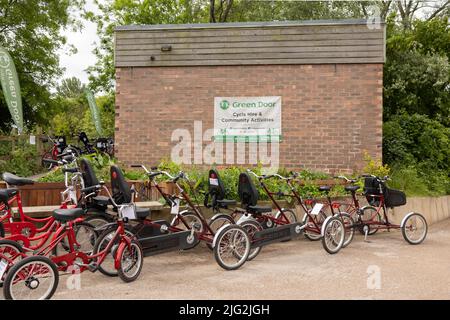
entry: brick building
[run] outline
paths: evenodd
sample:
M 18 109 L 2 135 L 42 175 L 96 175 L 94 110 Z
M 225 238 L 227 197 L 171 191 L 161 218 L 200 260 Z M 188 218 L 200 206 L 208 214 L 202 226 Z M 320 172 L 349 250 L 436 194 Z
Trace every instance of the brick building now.
M 188 129 L 194 137 L 194 121 L 202 121 L 203 130 L 214 127 L 214 98 L 219 97 L 246 97 L 281 96 L 281 140 L 279 148 L 281 166 L 295 169 L 303 167 L 331 172 L 338 171 L 351 171 L 363 166 L 363 154 L 366 150 L 372 157 L 382 158 L 382 84 L 385 55 L 385 27 L 371 28 L 362 20 L 325 21 L 172 25 L 132 26 L 117 27 L 115 35 L 115 59 L 117 82 L 115 138 L 118 158 L 126 164 L 138 163 L 155 164 L 162 158 L 169 158 L 175 143 L 170 140 L 175 129 Z

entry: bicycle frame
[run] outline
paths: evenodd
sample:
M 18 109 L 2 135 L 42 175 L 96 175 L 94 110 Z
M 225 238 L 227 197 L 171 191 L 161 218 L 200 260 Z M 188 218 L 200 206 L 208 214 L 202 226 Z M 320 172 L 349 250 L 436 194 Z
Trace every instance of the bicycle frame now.
M 321 234 L 321 226 L 315 218 L 307 207 L 299 193 L 296 191 L 295 187 L 294 187 L 291 182 L 293 180 L 288 178 L 286 181 L 291 190 L 292 194 L 287 194 L 286 196 L 295 198 L 297 202 L 297 203 L 302 209 L 309 219 L 309 221 L 313 223 L 313 227 L 306 224 L 305 228 L 303 229 L 306 231 L 315 232 L 313 233 Z
M 356 223 L 355 222 L 356 226 L 360 226 L 365 225 L 374 226 L 378 229 L 387 229 L 388 231 L 391 229 L 399 229 L 401 226 L 397 224 L 393 224 L 389 222 L 389 218 L 387 214 L 388 210 L 385 205 L 385 200 L 383 194 L 379 195 L 372 195 L 372 194 L 368 196 L 374 197 L 379 199 L 379 204 L 376 208 L 376 211 L 372 217 L 368 220 L 362 220 L 361 214 L 358 214 L 358 219 Z M 362 213 L 362 211 L 365 207 L 361 208 L 358 200 L 356 194 L 352 194 L 352 199 L 355 207 L 357 211 Z M 374 218 L 380 213 L 382 209 L 384 222 L 375 221 Z
M 23 208 L 20 191 L 17 194 L 8 200 L 8 205 L 0 204 L 0 212 L 6 211 L 6 214 L 0 216 L 0 224 L 2 222 L 6 233 L 8 233 L 12 236 L 5 238 L 13 240 L 16 239 L 28 244 L 41 238 L 39 237 L 34 238 L 36 234 L 39 234 L 48 230 L 55 220 L 52 216 L 44 218 L 33 218 L 25 214 Z M 65 183 L 66 189 L 61 193 L 62 201 L 60 209 L 68 209 L 71 202 L 75 206 L 77 206 L 78 202 L 76 195 L 76 188 L 80 180 L 81 188 L 84 188 L 84 184 L 81 173 L 74 173 L 71 179 L 71 184 L 69 184 L 69 173 L 65 171 Z M 20 221 L 14 221 L 12 206 L 16 202 Z M 43 227 L 36 227 L 36 223 L 43 223 Z M 26 229 L 26 235 L 22 234 Z
M 215 235 L 214 231 L 210 228 L 204 216 L 198 207 L 193 202 L 183 188 L 176 182 L 175 183 L 180 193 L 180 197 L 177 197 L 181 200 L 179 201 L 184 200 L 189 208 L 193 210 L 194 214 L 199 218 L 201 222 L 203 227 L 202 229 L 207 231 L 197 232 L 198 238 L 201 240 L 206 241 L 212 243 L 213 239 Z M 165 193 L 155 180 L 153 179 L 150 180 L 167 203 L 171 203 L 171 195 Z M 180 220 L 187 229 L 192 229 L 183 217 L 182 213 L 178 213 L 175 218 Z M 168 230 L 174 232 L 185 231 L 182 229 L 178 228 L 174 226 L 170 226 Z M 151 221 L 145 221 L 146 224 L 156 226 L 160 225 L 156 223 Z

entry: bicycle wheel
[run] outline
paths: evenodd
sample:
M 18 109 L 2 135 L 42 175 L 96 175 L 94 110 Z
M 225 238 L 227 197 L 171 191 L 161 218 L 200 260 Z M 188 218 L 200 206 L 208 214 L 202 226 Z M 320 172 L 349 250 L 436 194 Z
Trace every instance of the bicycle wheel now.
M 425 240 L 427 233 L 428 228 L 427 223 L 425 219 L 421 214 L 417 213 L 412 213 L 414 214 L 409 215 L 402 227 L 402 233 L 405 240 L 412 245 L 416 245 L 421 243 Z
M 341 248 L 344 242 L 345 236 L 345 229 L 344 225 L 340 219 L 336 217 L 331 217 L 326 223 L 324 227 L 324 233 L 322 239 L 322 244 L 324 248 L 328 253 L 333 254 L 337 253 Z
M 151 190 L 147 182 L 144 182 L 139 188 L 137 193 L 140 200 L 143 201 L 150 201 L 151 199 Z
M 297 222 L 297 217 L 293 210 L 289 209 L 281 209 L 283 210 L 276 213 L 275 218 L 283 221 L 287 224 L 293 223 Z M 280 242 L 286 242 L 291 241 L 291 239 L 287 239 Z M 282 214 L 282 212 L 284 214 L 284 218 Z M 274 225 L 277 226 L 277 225 L 278 224 Z M 286 220 L 287 218 L 287 222 Z
M 42 256 L 32 256 L 24 259 L 13 266 L 8 273 L 4 283 L 4 293 L 5 299 L 12 300 L 39 300 L 50 299 L 57 289 L 59 281 L 59 274 L 56 266 L 49 258 Z
M 289 224 L 297 222 L 297 217 L 294 211 L 290 209 L 283 209 L 281 213 L 279 210 L 275 216 L 276 219 L 278 220 L 282 220 Z M 282 212 L 286 218 L 283 217 Z M 287 219 L 289 221 L 285 221 Z
M 43 161 L 46 159 L 50 159 L 53 160 L 52 155 L 50 152 L 46 152 L 42 155 L 41 160 L 41 166 L 44 168 L 48 170 L 51 170 L 54 166 L 54 164 Z
M 2 287 L 5 278 L 7 273 L 14 263 L 21 260 L 25 257 L 25 255 L 22 248 L 17 242 L 9 240 L 0 240 L 0 287 Z
M 214 216 L 213 216 L 209 222 L 209 224 L 208 222 L 209 227 L 214 234 L 216 234 L 219 229 L 225 225 L 229 224 L 233 224 L 235 223 L 234 219 L 230 216 L 226 214 L 218 214 Z M 213 250 L 212 244 L 210 243 L 206 243 L 207 247 L 211 250 Z
M 238 224 L 245 229 L 248 234 L 249 237 L 251 242 L 253 241 L 255 233 L 259 231 L 263 230 L 263 228 L 260 223 L 254 220 L 246 220 Z M 250 249 L 250 252 L 248 256 L 247 261 L 249 261 L 255 258 L 260 252 L 262 248 L 263 247 L 255 247 L 257 248 Z
M 115 257 L 119 244 L 119 238 L 116 238 L 114 243 L 111 248 L 107 253 L 102 264 L 98 266 L 98 270 L 103 274 L 107 276 L 114 277 L 118 276 L 117 268 L 116 270 L 115 265 Z M 113 241 L 113 237 L 117 230 L 117 226 L 111 226 L 111 227 L 103 231 L 99 236 L 96 242 L 93 250 L 93 254 L 95 255 L 105 250 L 110 242 Z M 125 225 L 125 234 L 131 238 L 135 236 L 134 235 L 129 227 Z
M 171 226 L 175 227 L 182 230 L 191 230 L 193 227 L 195 231 L 199 233 L 203 233 L 204 232 L 203 228 L 203 224 L 201 220 L 198 216 L 191 212 L 187 211 L 188 212 L 181 213 L 180 216 L 181 216 L 183 220 L 177 215 L 178 216 L 175 216 L 171 223 Z M 190 247 L 183 250 L 189 250 L 194 248 L 201 242 L 198 238 L 195 243 Z
M 371 222 L 375 224 L 371 224 L 369 230 L 368 235 L 373 235 L 378 231 L 378 227 L 377 224 L 382 224 L 383 222 L 381 215 L 377 210 L 377 208 L 369 206 L 364 208 L 363 207 L 363 212 L 360 214 L 362 223 L 364 224 L 368 222 Z M 365 235 L 365 233 L 362 227 L 358 228 L 360 233 L 364 235 Z
M 320 228 L 326 219 L 327 218 L 326 214 L 322 211 L 320 211 L 317 216 L 313 216 L 311 217 L 307 214 L 305 212 L 304 218 L 303 216 L 302 222 L 307 224 L 311 229 L 316 229 L 316 224 L 319 228 L 316 232 L 309 230 L 303 229 L 304 234 L 307 239 L 311 241 L 317 241 L 321 239 L 322 237 L 320 232 Z M 314 223 L 313 221 L 314 218 Z
M 347 213 L 341 212 L 343 213 L 337 214 L 337 218 L 339 215 L 343 223 L 345 228 L 345 238 L 344 242 L 342 246 L 344 248 L 348 246 L 351 243 L 354 236 L 355 231 L 354 226 L 354 221 L 351 216 Z
M 84 222 L 91 224 L 93 227 L 97 228 L 112 222 L 113 220 L 111 217 L 100 214 L 90 214 L 92 215 L 88 215 L 84 218 Z
M 76 239 L 78 245 L 75 249 L 84 253 L 88 254 L 92 253 L 98 236 L 94 226 L 89 223 L 83 221 L 83 222 L 76 223 L 73 227 Z M 55 256 L 60 256 L 68 253 L 70 249 L 68 243 L 67 237 L 66 237 L 61 241 L 53 248 L 52 253 Z
M 119 245 L 117 258 L 119 263 L 119 266 L 117 270 L 119 277 L 125 282 L 131 282 L 137 279 L 142 269 L 143 263 L 143 251 L 142 247 L 138 241 L 132 239 L 130 245 L 123 242 Z
M 240 226 L 234 225 L 229 225 L 222 229 L 220 233 L 216 235 L 216 242 L 214 248 L 214 256 L 217 263 L 225 270 L 234 270 L 240 268 L 246 261 L 250 252 L 250 239 L 245 229 Z

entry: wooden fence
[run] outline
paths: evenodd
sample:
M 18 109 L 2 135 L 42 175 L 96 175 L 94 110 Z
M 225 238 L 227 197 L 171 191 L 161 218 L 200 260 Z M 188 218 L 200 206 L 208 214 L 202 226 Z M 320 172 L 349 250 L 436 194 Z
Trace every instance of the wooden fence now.
M 21 193 L 22 204 L 24 207 L 35 206 L 46 206 L 61 205 L 61 192 L 65 190 L 65 186 L 64 183 L 54 182 L 48 182 L 46 183 L 36 183 L 32 185 L 18 187 Z M 142 195 L 141 193 L 143 181 L 129 181 L 130 185 L 134 184 L 138 194 L 136 201 L 155 201 L 159 200 L 160 196 L 157 190 L 153 187 L 148 190 L 147 194 Z M 173 184 L 167 183 L 161 183 L 160 185 L 165 192 L 172 193 L 174 188 Z M 6 188 L 6 183 L 0 180 L 0 189 Z M 110 189 L 110 183 L 105 185 Z
M 33 206 L 46 206 L 59 205 L 61 202 L 61 192 L 65 190 L 64 182 L 47 182 L 45 183 L 36 183 L 32 185 L 23 186 L 19 187 L 21 192 L 22 204 L 24 207 Z M 161 197 L 155 187 L 147 188 L 141 188 L 144 184 L 148 185 L 148 182 L 140 181 L 129 181 L 129 186 L 134 185 L 137 192 L 137 197 L 136 201 L 158 201 Z M 159 184 L 162 188 L 164 192 L 171 194 L 176 191 L 174 183 L 164 182 Z M 317 180 L 314 184 L 321 185 L 327 185 L 334 186 L 332 185 L 342 184 L 340 181 L 334 180 Z M 6 188 L 6 184 L 2 181 L 0 181 L 0 189 Z M 110 189 L 110 184 L 108 183 L 105 185 Z

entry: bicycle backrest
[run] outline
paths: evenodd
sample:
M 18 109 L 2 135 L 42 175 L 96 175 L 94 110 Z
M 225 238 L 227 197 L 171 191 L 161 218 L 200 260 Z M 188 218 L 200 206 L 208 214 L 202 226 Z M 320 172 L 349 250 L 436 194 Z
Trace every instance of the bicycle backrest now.
M 373 206 L 379 206 L 380 202 L 381 195 L 385 195 L 384 194 L 386 188 L 384 184 L 378 179 L 374 177 L 366 177 L 364 181 L 364 194 L 369 204 Z M 381 187 L 381 191 L 383 192 L 380 192 L 380 185 Z
M 225 188 L 221 179 L 216 169 L 211 169 L 209 172 L 208 186 L 208 190 L 209 194 L 217 200 L 221 200 L 225 198 Z
M 99 184 L 99 182 L 97 178 L 94 170 L 92 166 L 89 161 L 85 159 L 81 159 L 80 162 L 80 167 L 85 187 L 89 187 L 94 186 Z
M 117 204 L 124 204 L 132 202 L 132 194 L 131 189 L 125 179 L 123 174 L 121 170 L 118 166 L 114 165 L 110 167 L 111 180 L 112 196 L 114 200 Z
M 382 192 L 380 192 L 380 184 L 381 186 L 381 190 L 383 190 L 384 192 L 385 187 L 383 183 L 378 179 L 374 177 L 366 177 L 364 181 L 364 191 L 365 195 L 380 195 L 384 193 Z
M 258 192 L 249 174 L 245 172 L 240 174 L 239 178 L 238 187 L 238 192 L 241 202 L 243 206 L 254 206 L 257 204 L 258 198 Z
M 86 133 L 85 132 L 81 132 L 79 135 L 79 139 L 86 147 L 89 143 L 89 140 Z

